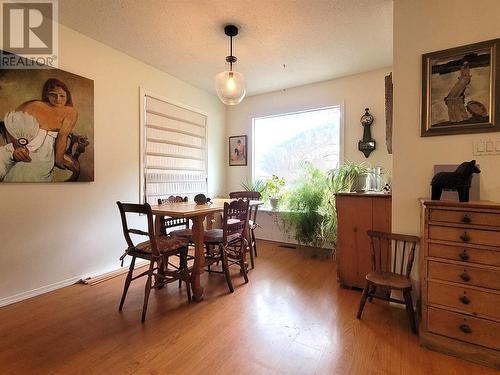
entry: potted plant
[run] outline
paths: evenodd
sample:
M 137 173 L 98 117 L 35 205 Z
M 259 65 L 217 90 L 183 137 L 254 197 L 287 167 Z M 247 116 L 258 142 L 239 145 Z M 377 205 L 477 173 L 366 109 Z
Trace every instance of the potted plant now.
M 272 210 L 276 210 L 278 208 L 279 202 L 282 197 L 284 193 L 285 182 L 284 178 L 281 178 L 275 175 L 274 175 L 266 181 L 265 184 L 264 196 L 269 200 Z
M 368 172 L 369 168 L 364 162 L 358 163 L 346 161 L 337 168 L 329 171 L 329 175 L 333 190 L 336 192 L 345 191 L 356 191 L 359 184 L 358 181 L 360 176 L 364 175 Z
M 252 180 L 248 180 L 247 178 L 246 182 L 241 182 L 241 187 L 246 191 L 255 191 L 260 193 L 263 197 L 266 189 L 266 181 L 260 180 L 261 179 Z
M 330 198 L 330 184 L 326 174 L 308 162 L 306 163 L 303 176 L 298 183 L 288 194 L 287 205 L 288 210 L 283 214 L 284 228 L 294 228 L 295 238 L 299 244 L 311 245 L 315 247 L 323 247 L 324 244 L 333 242 L 332 232 L 328 229 L 331 221 Z

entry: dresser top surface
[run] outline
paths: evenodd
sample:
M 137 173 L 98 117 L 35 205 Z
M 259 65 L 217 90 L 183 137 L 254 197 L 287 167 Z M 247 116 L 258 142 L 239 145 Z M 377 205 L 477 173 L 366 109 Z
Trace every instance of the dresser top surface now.
M 427 198 L 419 198 L 421 204 L 427 207 L 441 207 L 446 208 L 448 207 L 468 209 L 472 208 L 493 209 L 500 209 L 500 202 L 488 201 L 483 200 L 466 202 L 462 202 L 447 200 L 431 200 Z

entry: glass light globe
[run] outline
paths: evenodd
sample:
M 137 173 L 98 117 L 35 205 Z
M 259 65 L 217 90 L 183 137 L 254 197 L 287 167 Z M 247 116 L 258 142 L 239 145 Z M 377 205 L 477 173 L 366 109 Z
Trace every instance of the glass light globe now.
M 240 73 L 235 71 L 225 71 L 216 75 L 215 80 L 215 85 L 217 94 L 220 99 L 224 104 L 229 105 L 235 105 L 240 103 L 244 97 L 246 93 L 245 82 L 244 76 Z

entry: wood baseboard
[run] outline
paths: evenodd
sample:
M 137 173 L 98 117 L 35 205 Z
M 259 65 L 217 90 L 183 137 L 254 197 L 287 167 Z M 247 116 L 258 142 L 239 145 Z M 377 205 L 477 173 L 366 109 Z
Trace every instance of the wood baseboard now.
M 500 369 L 500 351 L 495 350 L 480 346 L 462 342 L 462 341 L 453 339 L 443 336 L 427 332 L 420 332 L 420 345 L 429 349 L 457 357 L 483 365 Z
M 44 286 L 31 290 L 23 292 L 10 296 L 0 299 L 0 307 L 6 306 L 12 304 L 34 297 L 43 294 L 74 284 L 81 280 L 81 276 L 77 276 L 72 278 L 64 280 L 48 285 Z
M 122 267 L 112 271 L 97 275 L 84 278 L 80 280 L 81 283 L 87 285 L 95 285 L 127 273 L 129 268 L 127 267 Z M 149 261 L 137 261 L 135 265 L 134 269 L 137 269 L 149 265 Z

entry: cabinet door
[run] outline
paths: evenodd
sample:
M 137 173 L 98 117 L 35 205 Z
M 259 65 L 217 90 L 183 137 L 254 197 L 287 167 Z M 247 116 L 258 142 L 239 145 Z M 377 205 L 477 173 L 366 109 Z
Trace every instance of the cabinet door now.
M 368 197 L 355 197 L 337 196 L 338 230 L 337 253 L 337 259 L 338 275 L 340 283 L 346 286 L 364 287 L 364 279 L 366 274 L 370 271 L 371 267 L 369 243 L 367 232 L 372 227 L 372 199 Z

